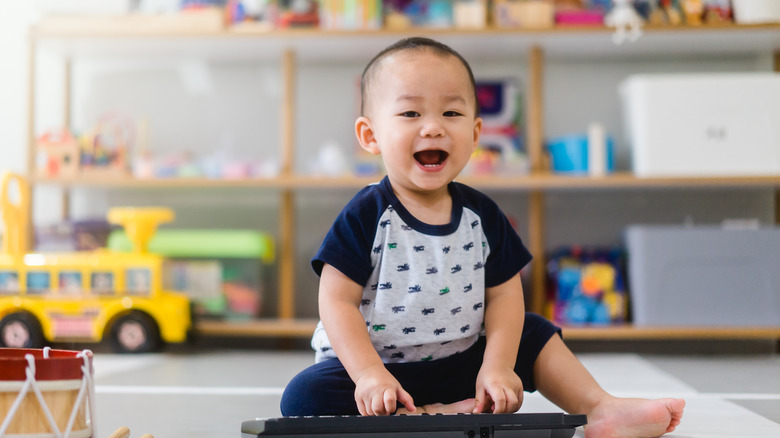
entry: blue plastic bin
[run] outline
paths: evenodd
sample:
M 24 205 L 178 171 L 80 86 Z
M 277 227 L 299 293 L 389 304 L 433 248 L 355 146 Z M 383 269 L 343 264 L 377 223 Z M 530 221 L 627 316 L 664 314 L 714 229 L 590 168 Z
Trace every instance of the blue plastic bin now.
M 552 157 L 552 165 L 553 171 L 557 173 L 578 174 L 587 174 L 589 166 L 588 157 L 588 139 L 586 135 L 572 135 L 553 139 L 548 143 L 547 147 Z M 614 172 L 614 143 L 612 137 L 607 137 L 606 144 L 606 172 Z

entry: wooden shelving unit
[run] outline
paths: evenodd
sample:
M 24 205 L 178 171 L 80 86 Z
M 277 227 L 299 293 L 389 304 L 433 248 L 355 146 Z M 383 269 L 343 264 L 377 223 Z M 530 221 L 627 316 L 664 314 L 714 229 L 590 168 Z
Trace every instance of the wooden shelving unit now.
M 516 30 L 496 29 L 474 30 L 346 31 L 238 29 L 216 29 L 195 23 L 167 28 L 154 25 L 143 27 L 134 16 L 135 23 L 118 19 L 94 18 L 51 18 L 41 20 L 30 32 L 30 57 L 28 174 L 34 185 L 51 185 L 62 187 L 66 215 L 69 189 L 76 187 L 100 187 L 118 190 L 139 188 L 180 189 L 208 187 L 229 190 L 239 188 L 263 188 L 277 190 L 280 197 L 279 224 L 279 285 L 276 318 L 241 323 L 201 321 L 195 329 L 202 334 L 289 337 L 309 337 L 317 321 L 298 318 L 295 311 L 295 197 L 297 192 L 360 188 L 379 178 L 321 178 L 295 174 L 296 75 L 299 69 L 320 61 L 368 59 L 379 49 L 404 36 L 425 34 L 452 45 L 473 61 L 501 56 L 525 57 L 527 68 L 526 140 L 532 172 L 524 176 L 465 177 L 459 180 L 480 189 L 516 191 L 529 193 L 529 227 L 526 240 L 536 259 L 532 269 L 531 310 L 543 309 L 545 282 L 545 194 L 554 191 L 599 191 L 606 190 L 759 187 L 780 189 L 780 176 L 750 177 L 707 177 L 639 178 L 629 173 L 617 173 L 598 178 L 555 175 L 545 170 L 543 152 L 544 130 L 543 88 L 545 60 L 553 58 L 597 59 L 687 55 L 714 56 L 749 52 L 774 54 L 775 70 L 780 70 L 780 25 L 677 27 L 649 27 L 637 43 L 616 46 L 610 41 L 611 30 L 600 27 L 579 27 L 543 30 Z M 279 62 L 283 80 L 281 104 L 280 174 L 274 178 L 245 180 L 96 178 L 49 178 L 36 176 L 34 103 L 36 98 L 35 52 L 42 49 L 60 54 L 65 65 L 66 85 L 70 82 L 70 61 L 78 57 L 135 57 L 196 56 L 211 60 L 232 59 L 261 59 Z M 780 328 L 739 328 L 635 327 L 629 325 L 590 328 L 567 327 L 567 337 L 575 339 L 780 339 Z M 70 125 L 70 90 L 66 89 L 64 124 Z

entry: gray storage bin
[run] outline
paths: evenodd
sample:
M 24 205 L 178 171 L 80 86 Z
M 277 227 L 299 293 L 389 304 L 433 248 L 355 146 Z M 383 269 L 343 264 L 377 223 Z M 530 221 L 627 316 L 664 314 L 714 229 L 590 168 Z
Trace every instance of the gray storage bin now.
M 662 325 L 673 326 L 780 326 L 780 228 L 732 229 L 713 226 L 630 226 L 626 232 L 631 303 L 634 324 L 638 326 Z

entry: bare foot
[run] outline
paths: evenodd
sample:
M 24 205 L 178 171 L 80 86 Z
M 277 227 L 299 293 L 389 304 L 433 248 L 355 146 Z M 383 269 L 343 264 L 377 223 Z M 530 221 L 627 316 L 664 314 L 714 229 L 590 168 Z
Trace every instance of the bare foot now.
M 585 438 L 615 438 L 630 437 L 634 438 L 657 437 L 673 431 L 680 424 L 685 404 L 684 399 L 660 399 L 656 400 L 642 399 L 616 398 L 609 396 L 596 406 L 588 415 L 588 424 L 585 428 Z
M 469 413 L 473 411 L 475 404 L 475 400 L 472 398 L 449 404 L 444 404 L 438 403 L 426 405 L 418 407 L 414 413 L 411 413 L 403 407 L 398 408 L 395 415 L 408 415 L 431 414 L 435 414 L 439 413 L 446 414 Z

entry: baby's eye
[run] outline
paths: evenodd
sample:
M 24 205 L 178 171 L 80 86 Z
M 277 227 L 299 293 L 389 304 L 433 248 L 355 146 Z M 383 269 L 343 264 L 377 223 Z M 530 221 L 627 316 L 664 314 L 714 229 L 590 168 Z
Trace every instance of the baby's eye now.
M 462 115 L 462 114 L 456 111 L 447 111 L 442 114 L 446 117 L 457 117 Z
M 400 116 L 404 117 L 408 117 L 412 118 L 415 117 L 419 117 L 420 115 L 418 112 L 414 111 L 405 111 L 400 114 Z

